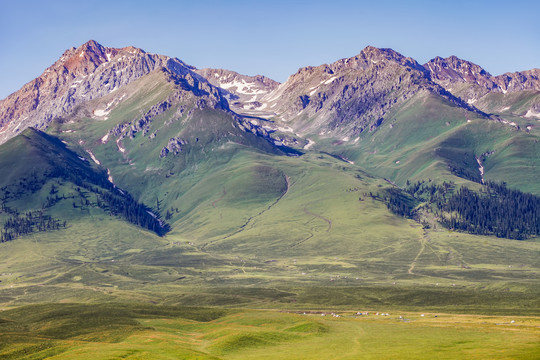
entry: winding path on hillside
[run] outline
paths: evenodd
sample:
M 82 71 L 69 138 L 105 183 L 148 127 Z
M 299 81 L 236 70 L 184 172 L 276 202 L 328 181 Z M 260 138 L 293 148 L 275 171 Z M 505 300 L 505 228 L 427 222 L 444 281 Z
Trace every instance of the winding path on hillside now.
M 471 267 L 465 260 L 460 252 L 453 248 L 449 246 L 443 246 L 431 243 L 430 245 L 430 239 L 427 231 L 424 231 L 423 235 L 419 240 L 421 246 L 419 251 L 414 259 L 410 265 L 408 270 L 408 274 L 415 275 L 414 270 L 419 259 L 426 249 L 431 250 L 438 260 L 443 266 L 447 266 L 449 261 L 454 258 L 456 263 L 457 261 L 462 268 L 467 269 Z M 433 247 L 437 248 L 445 251 L 446 255 L 445 257 L 441 257 L 441 254 L 434 249 Z
M 226 195 L 227 193 L 225 188 L 224 187 L 223 192 L 220 198 L 216 200 L 215 200 L 211 203 L 212 207 L 214 207 L 215 208 L 217 203 L 223 200 L 223 199 Z
M 310 239 L 315 235 L 311 232 L 308 234 L 310 235 L 305 238 L 297 242 L 290 246 L 290 248 L 293 248 L 298 246 Z
M 308 210 L 307 211 L 307 206 L 304 206 L 304 210 L 303 208 L 304 213 L 308 215 L 322 220 L 326 222 L 328 225 L 326 232 L 330 231 L 332 227 L 332 221 L 329 219 L 319 214 L 314 213 Z M 305 242 L 314 237 L 314 233 L 311 231 L 315 230 L 312 228 L 307 237 L 297 242 L 290 246 L 290 248 L 293 248 L 298 246 Z
M 307 209 L 307 205 L 306 207 L 305 205 L 303 210 L 305 214 L 310 215 L 314 217 L 318 218 L 328 223 L 328 227 L 325 232 L 329 232 L 330 231 L 332 226 L 332 222 L 330 219 L 326 218 L 321 215 L 314 213 L 308 210 Z
M 245 223 L 241 225 L 239 229 L 232 233 L 224 237 L 220 240 L 224 240 L 229 238 L 245 230 L 250 223 L 256 218 L 259 217 L 279 203 L 279 202 L 289 191 L 292 185 L 290 182 L 290 178 L 285 174 L 284 175 L 286 183 L 286 188 L 284 192 L 272 203 L 269 206 L 253 216 L 249 217 Z M 219 240 L 204 244 L 201 249 L 205 249 L 209 245 Z

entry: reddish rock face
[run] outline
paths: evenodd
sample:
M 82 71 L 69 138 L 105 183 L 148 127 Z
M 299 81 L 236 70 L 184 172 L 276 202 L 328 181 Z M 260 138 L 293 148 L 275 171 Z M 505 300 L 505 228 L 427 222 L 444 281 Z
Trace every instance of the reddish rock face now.
M 117 48 L 111 48 L 105 47 L 92 40 L 76 48 L 72 48 L 65 51 L 61 58 L 44 71 L 42 75 L 23 86 L 20 90 L 0 101 L 0 143 L 4 142 L 26 128 L 31 126 L 41 129 L 45 129 L 53 119 L 69 113 L 75 106 L 105 95 L 161 67 L 166 68 L 177 74 L 184 75 L 190 73 L 193 68 L 179 60 L 160 55 L 148 54 L 141 50 L 133 47 Z

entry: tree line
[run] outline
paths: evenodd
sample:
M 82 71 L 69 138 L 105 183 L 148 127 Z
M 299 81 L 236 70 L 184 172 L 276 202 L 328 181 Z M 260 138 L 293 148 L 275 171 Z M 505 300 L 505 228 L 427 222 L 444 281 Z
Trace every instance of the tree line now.
M 540 235 L 540 197 L 527 193 L 507 188 L 504 184 L 488 183 L 484 192 L 475 192 L 463 186 L 450 197 L 444 208 L 446 215 L 440 220 L 443 225 L 451 229 L 462 230 L 473 234 L 488 235 L 513 239 L 524 239 L 528 237 Z
M 444 182 L 440 184 L 435 184 L 430 181 L 422 181 L 411 184 L 407 181 L 407 187 L 402 191 L 396 188 L 387 190 L 381 198 L 386 204 L 389 210 L 398 215 L 418 219 L 417 206 L 428 212 L 433 212 L 438 222 L 448 229 L 457 230 L 479 235 L 492 235 L 505 238 L 521 240 L 533 236 L 540 236 L 540 197 L 535 195 L 508 188 L 505 183 L 488 182 L 478 191 L 462 186 L 458 190 L 453 182 Z M 411 195 L 413 199 L 406 195 Z

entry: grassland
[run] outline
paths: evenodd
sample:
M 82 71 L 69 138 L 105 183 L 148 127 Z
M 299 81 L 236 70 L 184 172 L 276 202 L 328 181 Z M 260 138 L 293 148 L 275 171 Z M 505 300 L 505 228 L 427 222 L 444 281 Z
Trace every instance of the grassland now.
M 31 306 L 0 312 L 0 356 L 5 359 L 179 359 L 318 359 L 322 358 L 343 359 L 411 359 L 426 358 L 449 359 L 465 358 L 484 359 L 533 359 L 540 355 L 538 318 L 524 317 L 461 315 L 430 313 L 393 312 L 387 316 L 376 315 L 376 308 L 367 315 L 356 316 L 356 312 L 323 310 L 303 312 L 200 308 L 124 304 L 94 305 L 67 304 Z
M 24 236 L 0 245 L 0 308 L 0 356 L 6 358 L 207 358 L 211 359 L 260 358 L 538 358 L 538 317 L 540 313 L 540 239 L 521 241 L 469 235 L 436 227 L 425 229 L 415 221 L 393 215 L 375 195 L 392 186 L 388 181 L 367 174 L 362 167 L 400 183 L 414 179 L 455 180 L 464 184 L 474 184 L 450 171 L 449 164 L 478 177 L 476 156 L 495 150 L 484 162 L 487 178 L 505 179 L 520 169 L 523 181 L 514 185 L 536 192 L 537 147 L 535 133 L 518 133 L 504 124 L 473 118 L 463 111 L 429 98 L 419 98 L 372 134 L 363 134 L 357 145 L 342 145 L 340 154 L 355 161 L 354 165 L 316 149 L 298 157 L 289 157 L 262 138 L 238 128 L 232 116 L 212 109 L 197 110 L 189 98 L 181 115 L 174 108 L 153 118 L 148 133 L 103 141 L 109 129 L 141 117 L 149 106 L 167 98 L 173 86 L 156 73 L 107 97 L 91 102 L 74 117 L 57 123 L 49 130 L 63 139 L 84 158 L 89 150 L 102 163 L 88 166 L 111 174 L 113 182 L 162 214 L 170 211 L 171 232 L 161 237 L 130 224 L 91 204 L 72 207 L 72 199 L 60 201 L 47 210 L 55 217 L 67 220 L 69 228 Z M 17 179 L 56 165 L 53 150 L 45 157 L 13 139 L 14 148 L 1 148 L 0 165 L 13 175 L 0 177 L 1 185 L 17 184 Z M 71 184 L 51 178 L 38 190 L 7 201 L 9 205 L 23 211 L 40 208 L 55 182 L 59 194 L 76 195 Z M 187 141 L 181 153 L 160 158 L 160 151 L 173 136 Z M 126 96 L 105 120 L 90 117 L 93 108 Z M 391 312 L 392 316 L 352 316 L 356 311 Z M 343 314 L 340 318 L 321 316 L 320 312 Z M 316 139 L 321 151 L 327 145 L 323 139 Z M 487 139 L 485 129 L 496 136 Z

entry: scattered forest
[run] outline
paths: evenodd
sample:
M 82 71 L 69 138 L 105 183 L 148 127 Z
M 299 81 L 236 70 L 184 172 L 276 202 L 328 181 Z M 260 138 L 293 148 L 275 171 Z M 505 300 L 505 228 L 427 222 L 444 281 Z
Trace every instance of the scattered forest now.
M 68 222 L 64 219 L 57 219 L 47 214 L 48 210 L 61 201 L 69 201 L 73 209 L 87 209 L 91 207 L 100 208 L 111 215 L 120 217 L 131 223 L 152 231 L 161 236 L 169 230 L 169 226 L 160 219 L 159 212 L 151 209 L 133 199 L 130 194 L 117 188 L 109 182 L 103 179 L 98 175 L 90 177 L 86 176 L 77 177 L 70 174 L 61 174 L 55 173 L 56 176 L 61 175 L 61 177 L 40 176 L 33 174 L 25 178 L 20 179 L 18 183 L 0 188 L 0 214 L 5 219 L 0 227 L 0 242 L 10 241 L 21 236 L 37 232 L 57 230 L 68 227 Z M 36 193 L 42 189 L 46 183 L 51 183 L 49 192 L 39 209 L 30 210 L 22 213 L 12 205 L 13 201 L 23 196 Z M 66 187 L 66 178 L 71 183 Z

